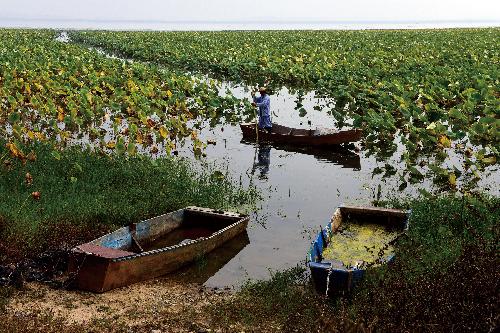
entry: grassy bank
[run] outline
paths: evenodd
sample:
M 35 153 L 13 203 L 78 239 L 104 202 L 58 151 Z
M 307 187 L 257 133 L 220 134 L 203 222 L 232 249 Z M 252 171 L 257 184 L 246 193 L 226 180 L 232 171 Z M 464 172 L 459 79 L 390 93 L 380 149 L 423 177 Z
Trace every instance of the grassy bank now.
M 499 198 L 478 195 L 465 197 L 449 196 L 417 199 L 404 203 L 392 203 L 397 207 L 411 207 L 413 212 L 407 237 L 398 243 L 396 260 L 388 266 L 368 271 L 366 279 L 351 295 L 329 301 L 316 294 L 306 275 L 306 269 L 302 266 L 274 273 L 270 280 L 248 282 L 240 291 L 232 295 L 207 294 L 197 288 L 193 290 L 183 284 L 181 292 L 173 292 L 170 288 L 162 289 L 162 281 L 134 285 L 122 292 L 127 295 L 142 295 L 146 305 L 130 310 L 133 315 L 118 316 L 110 309 L 100 320 L 81 326 L 65 322 L 62 316 L 50 316 L 50 311 L 23 313 L 23 320 L 36 330 L 45 332 L 81 330 L 85 331 L 148 332 L 152 330 L 188 332 L 195 331 L 237 332 L 243 331 L 258 332 L 438 332 L 461 331 L 488 332 L 499 326 L 498 309 L 498 243 Z M 22 305 L 27 300 L 44 303 L 46 299 L 77 299 L 80 305 L 75 311 L 90 311 L 88 304 L 104 308 L 110 303 L 106 295 L 93 296 L 82 293 L 70 293 L 66 290 L 43 291 L 54 296 L 37 295 L 36 288 L 21 300 Z M 0 312 L 0 328 L 4 327 L 9 331 L 24 331 L 14 313 Z M 181 313 L 187 312 L 186 316 L 173 315 L 180 309 L 172 305 L 185 299 Z M 144 295 L 144 288 L 154 291 L 154 297 Z M 68 312 L 76 306 L 73 301 L 68 301 Z M 8 297 L 13 288 L 4 292 Z M 133 318 L 141 318 L 140 322 L 133 321 Z M 157 296 L 161 289 L 163 297 Z
M 413 209 L 408 234 L 398 242 L 396 260 L 388 266 L 369 270 L 363 283 L 348 297 L 328 301 L 315 293 L 303 266 L 273 273 L 271 280 L 249 282 L 234 295 L 211 299 L 211 304 L 199 308 L 200 318 L 190 317 L 172 324 L 170 313 L 134 325 L 134 331 L 150 332 L 152 327 L 160 329 L 173 325 L 189 332 L 198 326 L 223 331 L 341 332 L 346 331 L 463 331 L 488 332 L 499 326 L 498 307 L 498 288 L 500 198 L 476 194 L 462 196 L 450 195 L 384 203 L 388 206 Z M 2 144 L 0 154 L 3 159 L 0 168 L 0 251 L 4 264 L 51 249 L 66 248 L 123 224 L 192 204 L 220 208 L 241 207 L 258 199 L 255 189 L 244 189 L 222 173 L 210 167 L 195 171 L 187 161 L 176 159 L 160 159 L 156 161 L 142 157 L 129 158 L 99 155 L 70 148 L 56 160 L 47 146 L 34 146 L 25 165 L 9 157 Z M 21 330 L 19 318 L 2 311 L 16 289 L 0 287 L 0 318 L 7 331 Z M 41 331 L 71 331 L 75 329 L 59 318 L 34 316 L 24 318 Z M 91 326 L 92 331 L 109 331 L 107 324 Z M 129 327 L 112 325 L 114 331 L 127 331 Z M 205 295 L 197 290 L 190 297 Z M 33 192 L 39 192 L 40 196 L 33 196 Z M 137 309 L 146 312 L 152 309 Z
M 25 164 L 16 159 L 10 158 L 3 142 L 0 147 L 1 164 L 0 169 L 0 262 L 8 262 L 49 249 L 66 248 L 86 239 L 91 239 L 113 228 L 190 205 L 195 205 L 220 209 L 238 209 L 257 200 L 258 194 L 253 188 L 245 189 L 214 167 L 208 166 L 195 170 L 188 161 L 178 158 L 165 158 L 154 160 L 144 157 L 127 158 L 118 156 L 106 156 L 80 150 L 76 148 L 65 150 L 57 160 L 49 147 L 41 145 L 24 148 L 28 159 Z
M 257 331 L 268 330 L 333 332 L 350 331 L 471 331 L 488 332 L 499 325 L 498 310 L 498 267 L 500 263 L 498 256 L 500 209 L 500 199 L 481 195 L 457 198 L 452 196 L 414 200 L 406 203 L 393 203 L 394 206 L 413 209 L 409 230 L 406 238 L 400 241 L 395 262 L 388 266 L 369 271 L 362 285 L 349 297 L 328 301 L 317 295 L 304 275 L 304 268 L 297 268 L 274 274 L 270 281 L 250 282 L 233 298 L 214 308 L 213 317 L 226 328 L 238 323 L 245 327 L 254 327 Z

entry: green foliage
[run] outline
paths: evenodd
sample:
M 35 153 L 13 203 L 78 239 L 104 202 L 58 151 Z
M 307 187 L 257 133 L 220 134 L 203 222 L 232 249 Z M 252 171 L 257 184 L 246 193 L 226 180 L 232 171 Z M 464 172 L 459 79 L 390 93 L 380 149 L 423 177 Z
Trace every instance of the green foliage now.
M 13 239 L 30 247 L 43 246 L 45 240 L 40 238 L 45 232 L 57 229 L 59 225 L 68 226 L 65 244 L 74 245 L 70 234 L 71 226 L 94 230 L 90 235 L 94 237 L 105 226 L 111 228 L 192 205 L 222 209 L 239 209 L 243 206 L 251 206 L 260 197 L 254 187 L 245 189 L 237 184 L 228 174 L 216 170 L 215 166 L 205 165 L 201 168 L 194 169 L 188 161 L 178 158 L 162 158 L 155 160 L 145 157 L 129 157 L 103 155 L 81 150 L 76 147 L 67 149 L 60 153 L 60 159 L 55 159 L 51 154 L 52 148 L 44 143 L 23 148 L 31 153 L 33 160 L 25 164 L 16 159 L 10 159 L 0 166 L 0 223 L 0 232 L 1 236 L 0 249 L 4 245 L 9 246 L 8 239 Z M 6 147 L 0 144 L 0 156 L 6 153 Z M 38 200 L 33 196 L 36 191 L 40 195 Z M 221 175 L 216 178 L 211 177 L 214 172 Z
M 493 246 L 499 235 L 498 224 L 500 220 L 500 199 L 496 197 L 489 197 L 485 195 L 469 195 L 460 197 L 448 195 L 434 198 L 414 200 L 403 205 L 411 207 L 412 211 L 409 230 L 406 238 L 400 243 L 397 258 L 409 268 L 405 273 L 408 277 L 429 274 L 443 270 L 456 261 L 466 247 L 473 245 Z
M 280 329 L 287 332 L 296 331 L 309 331 L 316 323 L 320 311 L 318 306 L 320 299 L 313 291 L 307 281 L 304 268 L 298 266 L 286 270 L 273 272 L 270 280 L 248 281 L 233 298 L 214 307 L 213 312 L 216 322 L 223 327 L 228 327 L 235 323 L 242 323 L 246 326 L 255 328 L 260 331 L 274 331 Z
M 72 140 L 89 133 L 93 145 L 113 149 L 121 155 L 126 151 L 132 155 L 136 145 L 146 147 L 163 142 L 168 153 L 175 146 L 175 142 L 191 136 L 195 145 L 200 145 L 194 124 L 209 118 L 233 120 L 234 116 L 244 110 L 244 106 L 231 95 L 223 97 L 219 96 L 219 89 L 215 83 L 202 77 L 174 73 L 144 64 L 120 61 L 76 45 L 55 41 L 56 32 L 40 30 L 0 30 L 0 135 L 10 141 L 12 153 L 23 160 L 24 154 L 18 149 L 22 143 L 38 141 L 49 141 L 56 146 L 62 147 Z M 111 118 L 114 123 L 115 137 L 113 141 L 105 140 L 102 124 Z
M 476 182 L 484 168 L 499 161 L 500 69 L 500 28 L 486 29 L 416 30 L 394 31 L 285 31 L 220 32 L 72 32 L 71 37 L 78 42 L 103 48 L 107 51 L 127 57 L 164 65 L 172 71 L 209 73 L 215 77 L 249 84 L 266 84 L 273 89 L 284 85 L 298 90 L 300 96 L 309 91 L 315 91 L 317 95 L 331 98 L 332 102 L 327 105 L 340 126 L 354 120 L 354 126 L 364 129 L 366 150 L 384 162 L 396 152 L 398 138 L 406 149 L 401 157 L 407 166 L 402 176 L 402 189 L 406 184 L 420 182 L 428 172 L 447 190 L 459 188 L 462 184 L 456 180 L 461 177 Z M 306 114 L 298 99 L 297 106 L 300 116 Z

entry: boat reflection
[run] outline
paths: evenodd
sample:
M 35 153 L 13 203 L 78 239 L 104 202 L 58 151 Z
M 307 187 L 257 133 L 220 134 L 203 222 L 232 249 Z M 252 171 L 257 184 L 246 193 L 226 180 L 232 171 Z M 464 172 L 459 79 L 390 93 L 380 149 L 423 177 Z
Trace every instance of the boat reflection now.
M 258 161 L 254 163 L 253 170 L 259 169 L 262 175 L 267 178 L 267 174 L 269 170 L 270 158 L 270 152 L 272 148 L 289 152 L 294 152 L 314 156 L 319 161 L 330 163 L 342 166 L 344 168 L 352 169 L 357 171 L 361 170 L 360 156 L 351 150 L 343 146 L 337 146 L 325 148 L 298 146 L 293 146 L 277 144 L 259 143 L 257 150 Z M 249 141 L 242 139 L 240 143 L 255 146 L 255 142 Z
M 203 284 L 213 276 L 251 242 L 246 231 L 244 231 L 232 239 L 226 242 L 221 246 L 212 251 L 203 257 L 199 258 L 195 263 L 186 266 L 178 270 L 170 276 L 175 280 L 179 280 L 183 282 Z

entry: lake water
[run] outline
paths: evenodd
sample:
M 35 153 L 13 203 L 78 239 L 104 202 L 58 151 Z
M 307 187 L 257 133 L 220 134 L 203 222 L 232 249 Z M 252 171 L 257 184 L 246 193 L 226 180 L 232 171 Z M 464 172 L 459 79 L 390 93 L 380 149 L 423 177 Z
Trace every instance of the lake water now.
M 382 197 L 393 196 L 414 196 L 418 194 L 417 186 L 408 186 L 403 192 L 398 191 L 398 176 L 387 179 L 372 176 L 373 169 L 379 165 L 373 156 L 369 157 L 363 149 L 358 153 L 351 152 L 347 154 L 326 150 L 300 150 L 295 148 L 244 142 L 239 126 L 221 125 L 212 128 L 207 127 L 201 131 L 200 138 L 213 140 L 217 143 L 206 148 L 206 160 L 219 164 L 237 178 L 241 176 L 246 185 L 250 180 L 261 190 L 264 196 L 260 209 L 253 214 L 248 229 L 248 243 L 243 247 L 235 247 L 233 243 L 206 260 L 220 262 L 220 268 L 215 274 L 212 266 L 198 282 L 205 282 L 205 286 L 216 287 L 241 284 L 247 278 L 269 278 L 269 270 L 284 269 L 304 262 L 312 237 L 328 223 L 336 207 L 343 203 L 350 204 L 367 205 L 375 198 L 378 186 L 381 185 Z M 283 88 L 271 97 L 271 108 L 274 115 L 273 122 L 296 128 L 335 127 L 335 123 L 325 110 L 313 110 L 314 105 L 323 105 L 325 100 L 316 98 L 312 92 L 305 96 L 303 103 L 307 113 L 305 117 L 300 117 L 294 108 L 297 95 Z M 500 173 L 494 171 L 479 185 L 495 195 L 499 195 Z M 243 98 L 249 94 L 245 87 L 224 84 L 237 97 Z M 400 144 L 398 151 L 391 159 L 391 163 L 401 170 L 405 166 L 398 160 L 403 148 Z M 204 273 L 194 265 L 189 269 L 180 273 L 181 277 L 193 276 L 199 278 L 194 272 Z M 186 146 L 180 150 L 180 155 L 193 159 L 191 150 Z M 428 180 L 418 186 L 429 189 L 432 185 Z
M 403 21 L 343 21 L 331 22 L 327 21 L 315 22 L 306 21 L 274 22 L 225 22 L 203 21 L 179 21 L 173 22 L 167 21 L 115 20 L 55 20 L 0 18 L 0 27 L 11 28 L 42 28 L 65 29 L 94 29 L 117 30 L 148 30 L 171 31 L 184 31 L 197 30 L 202 31 L 225 30 L 339 30 L 380 29 L 417 29 L 440 28 L 454 28 L 487 27 L 500 26 L 500 21 L 423 21 L 419 22 Z

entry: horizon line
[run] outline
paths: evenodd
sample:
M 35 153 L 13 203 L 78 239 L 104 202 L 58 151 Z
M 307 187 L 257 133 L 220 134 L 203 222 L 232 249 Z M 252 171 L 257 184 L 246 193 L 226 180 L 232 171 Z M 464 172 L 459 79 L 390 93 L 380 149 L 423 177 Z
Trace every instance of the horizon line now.
M 269 23 L 273 24 L 280 23 L 308 23 L 319 24 L 323 23 L 346 24 L 369 23 L 457 23 L 461 22 L 478 23 L 500 23 L 500 19 L 492 19 L 470 20 L 464 19 L 442 20 L 357 20 L 278 20 L 274 19 L 264 20 L 158 20 L 136 19 L 95 19 L 73 18 L 16 18 L 0 17 L 0 21 L 45 21 L 68 22 L 86 22 L 107 23 L 111 22 L 116 23 L 156 23 L 179 24 L 234 24 L 265 23 Z

